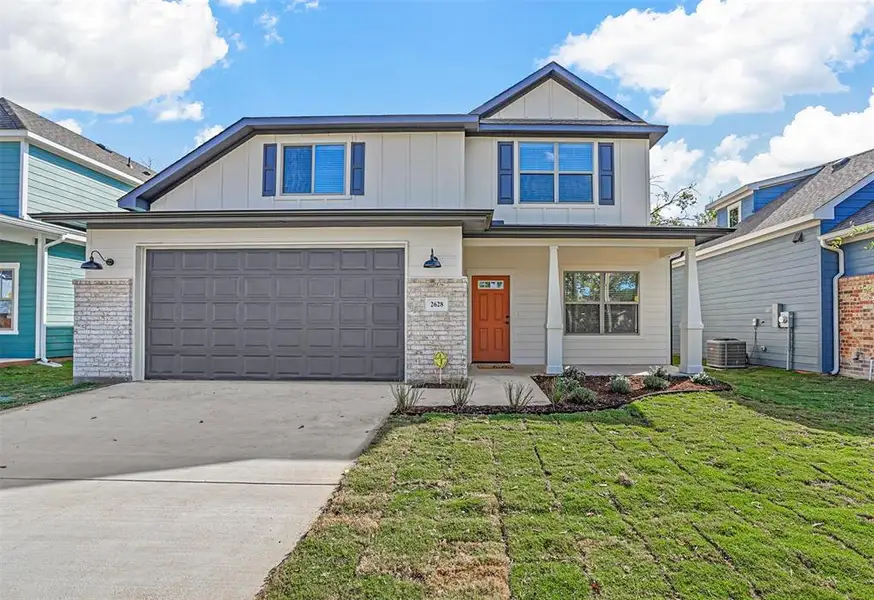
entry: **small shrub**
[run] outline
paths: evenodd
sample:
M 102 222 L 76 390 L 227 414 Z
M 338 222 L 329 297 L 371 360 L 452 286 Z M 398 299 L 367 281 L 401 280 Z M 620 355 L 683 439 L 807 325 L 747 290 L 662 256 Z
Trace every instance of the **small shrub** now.
M 586 374 L 578 367 L 572 365 L 564 366 L 562 377 L 565 378 L 574 380 L 582 384 L 585 380 Z
M 464 408 L 469 405 L 476 388 L 476 384 L 468 378 L 461 378 L 451 381 L 449 390 L 451 402 L 455 408 Z
M 632 389 L 631 381 L 626 377 L 622 375 L 614 375 L 611 380 L 611 390 L 615 393 L 626 395 L 631 393 Z
M 590 389 L 581 386 L 567 393 L 564 399 L 566 403 L 579 406 L 590 405 L 594 404 L 597 400 L 597 393 Z
M 701 372 L 691 376 L 691 382 L 700 385 L 711 386 L 717 383 L 715 379 L 705 372 Z
M 407 411 L 416 406 L 417 406 L 423 394 L 422 388 L 417 388 L 402 382 L 390 386 L 391 394 L 395 401 L 395 410 L 402 413 Z
M 668 388 L 670 384 L 667 380 L 656 375 L 651 373 L 645 376 L 643 380 L 644 385 L 646 389 L 653 390 L 663 390 Z
M 666 380 L 671 376 L 666 366 L 651 366 L 649 371 L 650 375 Z
M 560 376 L 552 379 L 548 394 L 547 395 L 551 404 L 556 405 L 563 403 L 568 394 L 580 387 L 580 383 L 576 380 Z
M 520 382 L 510 380 L 502 384 L 510 407 L 517 409 L 524 408 L 533 400 L 533 391 L 531 387 Z

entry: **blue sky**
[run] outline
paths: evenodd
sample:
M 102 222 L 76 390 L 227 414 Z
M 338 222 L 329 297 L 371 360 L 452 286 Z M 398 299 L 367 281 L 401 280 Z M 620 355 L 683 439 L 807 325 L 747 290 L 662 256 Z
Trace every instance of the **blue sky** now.
M 135 83 L 116 79 L 104 89 L 98 73 L 90 89 L 102 89 L 103 100 L 71 79 L 68 92 L 0 81 L 0 91 L 27 106 L 30 101 L 55 120 L 73 119 L 86 135 L 132 157 L 165 166 L 193 148 L 198 133 L 230 124 L 242 116 L 267 115 L 466 112 L 527 75 L 550 57 L 557 58 L 587 81 L 651 121 L 671 124 L 671 131 L 653 155 L 654 168 L 671 188 L 697 179 L 707 195 L 727 191 L 746 179 L 798 168 L 874 146 L 873 62 L 867 55 L 874 17 L 873 0 L 838 0 L 832 3 L 774 2 L 745 5 L 742 0 L 690 2 L 407 1 L 325 0 L 180 0 L 188 12 L 176 19 L 164 0 L 151 0 L 157 18 L 146 19 L 116 8 L 133 0 L 101 0 L 83 4 L 83 14 L 72 14 L 64 30 L 93 26 L 84 13 L 106 10 L 122 29 L 126 18 L 135 21 L 139 37 L 106 33 L 102 51 L 125 57 L 125 71 L 142 68 Z M 131 85 L 129 97 L 113 99 L 114 87 Z M 840 139 L 823 144 L 815 140 L 834 130 Z M 159 82 L 175 69 L 175 80 L 162 88 Z M 71 62 L 78 59 L 58 48 L 49 48 Z M 842 23 L 823 27 L 827 16 Z

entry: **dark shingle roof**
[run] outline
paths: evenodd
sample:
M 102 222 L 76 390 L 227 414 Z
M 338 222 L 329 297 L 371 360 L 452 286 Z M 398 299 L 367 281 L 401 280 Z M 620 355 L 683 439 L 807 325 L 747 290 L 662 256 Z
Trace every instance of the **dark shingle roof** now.
M 776 226 L 813 213 L 818 209 L 842 194 L 867 177 L 874 174 L 874 148 L 865 152 L 849 157 L 846 163 L 838 167 L 832 161 L 820 166 L 819 171 L 798 183 L 795 187 L 739 223 L 735 231 L 717 240 L 703 245 L 702 247 L 720 244 L 756 231 Z M 858 213 L 853 218 L 858 221 Z
M 105 147 L 29 110 L 4 98 L 0 98 L 0 129 L 11 130 L 24 129 L 80 154 L 144 181 L 155 175 L 153 170 Z
M 874 222 L 874 203 L 871 204 L 857 212 L 846 219 L 833 228 L 832 231 L 838 231 L 856 226 L 859 226 Z

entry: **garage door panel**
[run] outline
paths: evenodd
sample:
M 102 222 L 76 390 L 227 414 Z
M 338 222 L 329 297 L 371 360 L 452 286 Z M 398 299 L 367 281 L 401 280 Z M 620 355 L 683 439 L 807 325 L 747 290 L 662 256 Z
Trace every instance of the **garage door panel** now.
M 224 379 L 399 379 L 403 378 L 404 268 L 403 250 L 397 249 L 261 249 L 253 250 L 223 250 L 147 251 L 146 376 L 151 378 Z

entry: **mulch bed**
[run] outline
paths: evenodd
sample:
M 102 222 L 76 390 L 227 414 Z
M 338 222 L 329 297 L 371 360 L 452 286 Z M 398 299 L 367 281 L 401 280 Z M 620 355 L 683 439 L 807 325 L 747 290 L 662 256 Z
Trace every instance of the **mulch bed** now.
M 416 416 L 428 413 L 441 413 L 471 415 L 520 414 L 539 415 L 577 413 L 619 408 L 639 399 L 651 396 L 702 391 L 727 391 L 733 388 L 722 381 L 710 386 L 697 384 L 684 377 L 669 377 L 670 387 L 664 390 L 647 390 L 643 383 L 643 377 L 635 376 L 628 377 L 632 385 L 632 392 L 627 395 L 614 393 L 610 388 L 610 376 L 587 376 L 583 385 L 599 394 L 594 403 L 582 405 L 561 404 L 557 405 L 529 405 L 523 408 L 511 408 L 508 404 L 496 405 L 472 405 L 461 408 L 449 405 L 417 406 L 403 412 L 404 415 Z M 557 376 L 535 375 L 530 377 L 548 397 L 552 381 Z M 426 384 L 420 387 L 433 387 Z M 401 414 L 394 410 L 392 414 Z

